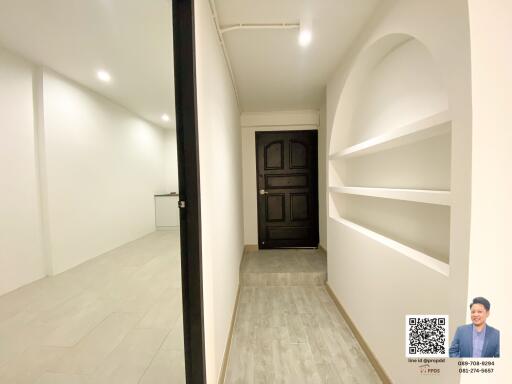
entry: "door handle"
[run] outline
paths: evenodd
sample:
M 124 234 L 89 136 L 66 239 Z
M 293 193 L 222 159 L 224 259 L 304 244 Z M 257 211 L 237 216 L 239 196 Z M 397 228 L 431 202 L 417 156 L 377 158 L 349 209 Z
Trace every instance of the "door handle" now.
M 260 195 L 264 195 L 269 193 L 263 189 L 260 189 L 259 192 Z

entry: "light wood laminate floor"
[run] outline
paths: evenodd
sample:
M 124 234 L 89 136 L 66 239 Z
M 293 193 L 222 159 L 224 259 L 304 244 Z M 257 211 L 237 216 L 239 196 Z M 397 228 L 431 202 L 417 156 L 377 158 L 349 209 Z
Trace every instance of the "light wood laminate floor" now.
M 127 244 L 57 276 L 46 278 L 0 297 L 0 384 L 33 384 L 133 384 L 185 383 L 182 320 L 179 234 L 177 230 L 155 232 L 143 238 Z
M 309 383 L 321 383 L 372 384 L 381 382 L 363 351 L 323 285 L 308 284 L 311 279 L 305 278 L 306 284 L 301 284 L 304 278 L 296 280 L 292 277 L 283 279 L 284 283 L 280 285 L 279 279 L 275 285 L 270 285 L 268 279 L 260 279 L 261 285 L 256 284 L 257 278 L 251 279 L 251 283 L 241 286 L 239 303 L 225 379 L 225 384 L 282 383 L 292 384 Z M 292 258 L 288 272 L 282 261 L 285 254 L 304 255 L 304 251 L 260 251 L 251 254 L 251 260 L 257 257 L 259 252 L 264 257 L 252 263 L 259 265 L 252 270 L 256 273 L 256 269 L 263 273 L 308 273 L 316 274 L 319 265 L 326 266 L 322 259 L 314 262 L 304 269 L 304 260 L 298 262 Z M 271 261 L 275 265 L 264 267 L 265 260 Z M 241 274 L 247 272 L 247 265 L 242 264 Z M 291 286 L 290 281 L 300 282 Z M 319 253 L 317 257 L 326 257 Z
M 324 285 L 327 277 L 327 266 L 326 255 L 323 251 L 314 249 L 280 249 L 276 250 L 264 250 L 245 253 L 240 270 L 240 279 L 241 285 L 248 286 L 265 286 L 306 285 Z

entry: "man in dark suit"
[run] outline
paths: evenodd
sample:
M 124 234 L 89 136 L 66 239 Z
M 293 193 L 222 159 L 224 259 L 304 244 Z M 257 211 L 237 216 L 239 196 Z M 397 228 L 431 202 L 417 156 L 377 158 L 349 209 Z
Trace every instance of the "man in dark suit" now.
M 486 324 L 486 321 L 490 313 L 490 302 L 486 299 L 482 297 L 476 297 L 470 305 L 471 317 L 472 324 L 464 325 L 458 327 L 448 352 L 450 357 L 467 358 L 498 358 L 500 355 L 499 339 L 500 335 L 498 330 Z

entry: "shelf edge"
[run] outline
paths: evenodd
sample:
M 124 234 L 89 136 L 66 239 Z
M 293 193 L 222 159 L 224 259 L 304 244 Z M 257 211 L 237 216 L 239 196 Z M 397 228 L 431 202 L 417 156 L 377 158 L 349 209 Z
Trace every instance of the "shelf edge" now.
M 443 190 L 425 190 L 390 188 L 362 187 L 340 187 L 330 186 L 329 191 L 342 194 L 347 194 L 380 198 L 405 201 L 409 201 L 428 204 L 451 206 L 451 192 Z M 412 195 L 409 197 L 405 196 L 408 194 Z
M 346 148 L 329 156 L 330 160 L 345 158 L 355 157 L 388 149 L 437 136 L 450 132 L 443 125 L 450 122 L 451 118 L 449 110 L 446 110 L 419 120 L 394 129 L 389 132 L 380 135 Z M 401 140 L 405 141 L 402 145 L 397 143 Z
M 369 238 L 382 244 L 423 265 L 449 278 L 450 268 L 448 264 L 415 249 L 377 233 L 369 229 L 344 218 L 331 216 L 328 216 L 333 220 L 368 237 Z

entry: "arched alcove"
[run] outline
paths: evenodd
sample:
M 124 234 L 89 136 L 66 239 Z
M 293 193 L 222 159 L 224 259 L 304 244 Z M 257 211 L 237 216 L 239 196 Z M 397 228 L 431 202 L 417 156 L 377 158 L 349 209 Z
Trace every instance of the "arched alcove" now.
M 348 76 L 336 110 L 329 146 L 330 155 L 329 168 L 329 213 L 330 217 L 354 229 L 445 275 L 449 275 L 451 180 L 451 116 L 448 97 L 437 64 L 425 45 L 408 34 L 390 34 L 376 41 L 360 54 Z

